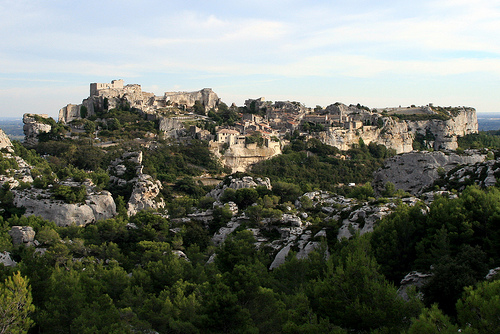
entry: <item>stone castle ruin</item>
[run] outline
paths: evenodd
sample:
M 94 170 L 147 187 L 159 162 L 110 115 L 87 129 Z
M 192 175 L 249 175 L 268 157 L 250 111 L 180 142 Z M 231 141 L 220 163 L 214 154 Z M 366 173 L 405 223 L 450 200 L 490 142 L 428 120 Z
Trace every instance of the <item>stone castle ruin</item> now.
M 215 94 L 211 88 L 205 88 L 199 91 L 191 92 L 165 92 L 163 96 L 156 96 L 152 93 L 142 91 L 141 85 L 135 84 L 129 84 L 125 85 L 123 79 L 110 81 L 112 83 L 90 83 L 90 96 L 83 100 L 81 104 L 69 104 L 59 110 L 59 121 L 63 123 L 68 123 L 76 119 L 85 118 L 92 115 L 119 107 L 135 108 L 147 114 L 156 115 L 161 109 L 176 108 L 185 110 L 194 106 L 198 100 L 206 111 L 217 107 L 220 102 L 220 98 Z

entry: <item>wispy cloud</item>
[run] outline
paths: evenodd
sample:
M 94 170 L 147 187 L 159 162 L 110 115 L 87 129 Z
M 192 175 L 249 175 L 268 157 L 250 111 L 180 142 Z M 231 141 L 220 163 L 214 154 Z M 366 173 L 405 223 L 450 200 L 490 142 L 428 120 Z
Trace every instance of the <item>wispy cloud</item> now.
M 225 77 L 228 84 L 238 85 L 242 77 L 259 75 L 262 79 L 315 77 L 319 80 L 335 77 L 363 80 L 385 76 L 398 77 L 410 76 L 423 81 L 431 77 L 446 80 L 457 75 L 473 75 L 497 82 L 500 71 L 500 41 L 497 36 L 500 26 L 500 6 L 497 0 L 433 0 L 410 3 L 388 0 L 376 2 L 360 0 L 352 1 L 307 1 L 303 0 L 251 1 L 236 0 L 228 4 L 211 3 L 196 1 L 174 3 L 150 0 L 138 3 L 134 1 L 103 1 L 91 0 L 70 6 L 62 2 L 0 0 L 0 12 L 5 13 L 0 24 L 0 78 L 32 77 L 41 81 L 62 77 L 79 85 L 82 78 L 147 78 L 148 73 L 169 73 L 171 81 L 181 80 L 191 74 L 215 78 Z M 22 91 L 23 80 L 8 80 Z M 488 97 L 492 105 L 500 103 L 495 97 Z

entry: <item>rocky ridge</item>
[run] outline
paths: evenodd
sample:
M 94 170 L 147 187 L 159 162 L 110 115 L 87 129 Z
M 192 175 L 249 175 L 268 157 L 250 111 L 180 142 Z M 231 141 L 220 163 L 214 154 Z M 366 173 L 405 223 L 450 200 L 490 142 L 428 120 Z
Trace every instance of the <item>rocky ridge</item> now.
M 12 151 L 12 144 L 9 138 L 1 128 L 0 130 L 0 149 L 5 149 L 9 151 Z
M 335 112 L 342 112 L 353 120 L 359 122 L 359 126 L 355 123 L 348 127 L 329 127 L 326 131 L 319 134 L 320 140 L 324 143 L 345 150 L 351 148 L 353 144 L 358 144 L 361 138 L 367 144 L 374 142 L 395 150 L 399 154 L 413 151 L 413 142 L 419 138 L 425 138 L 425 145 L 429 148 L 436 150 L 455 150 L 458 146 L 456 137 L 478 132 L 478 127 L 476 110 L 472 108 L 461 107 L 456 111 L 442 118 L 431 118 L 437 114 L 432 108 L 428 107 L 416 110 L 409 109 L 417 115 L 429 115 L 429 120 L 422 120 L 400 119 L 391 115 L 357 108 L 350 108 L 341 104 L 327 107 L 326 109 Z M 404 113 L 404 109 L 396 112 Z M 338 108 L 333 110 L 332 106 Z
M 424 208 L 431 204 L 432 197 L 430 192 L 427 197 L 428 201 L 424 202 L 416 197 L 398 198 L 388 198 L 385 202 L 369 201 L 362 201 L 334 194 L 324 191 L 314 191 L 302 195 L 295 202 L 294 207 L 288 207 L 279 218 L 264 218 L 258 226 L 249 223 L 249 219 L 244 212 L 234 208 L 235 204 L 231 202 L 233 218 L 213 235 L 212 240 L 216 245 L 221 244 L 231 233 L 244 227 L 252 232 L 256 239 L 256 245 L 261 248 L 273 249 L 274 257 L 269 269 L 273 269 L 283 264 L 290 251 L 295 251 L 298 258 L 306 258 L 311 251 L 321 246 L 321 241 L 326 238 L 350 238 L 356 233 L 363 234 L 372 232 L 378 221 L 395 210 L 400 201 L 411 206 L 421 202 Z M 207 195 L 218 201 L 226 189 L 254 188 L 258 186 L 271 186 L 269 179 L 260 179 L 247 176 L 242 178 L 231 178 L 229 182 L 222 182 Z M 312 202 L 312 210 L 320 210 L 326 216 L 322 220 L 326 226 L 320 228 L 312 223 L 309 211 L 302 202 L 306 198 Z M 189 215 L 188 218 L 207 223 L 212 217 L 212 210 L 208 210 Z M 213 205 L 222 205 L 219 201 Z

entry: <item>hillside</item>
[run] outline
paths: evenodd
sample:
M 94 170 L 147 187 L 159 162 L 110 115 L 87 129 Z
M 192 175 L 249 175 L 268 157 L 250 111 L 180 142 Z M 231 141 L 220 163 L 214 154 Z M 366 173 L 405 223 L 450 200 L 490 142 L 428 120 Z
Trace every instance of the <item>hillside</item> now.
M 11 141 L 0 132 L 0 198 L 0 276 L 0 282 L 11 277 L 21 288 L 16 291 L 28 313 L 13 312 L 32 333 L 241 333 L 420 333 L 440 327 L 454 333 L 461 327 L 478 334 L 497 327 L 496 311 L 499 282 L 495 275 L 500 265 L 499 223 L 500 191 L 497 186 L 500 175 L 500 137 L 492 133 L 477 132 L 474 108 L 411 107 L 376 111 L 363 106 L 337 104 L 312 110 L 297 102 L 273 102 L 249 99 L 244 106 L 227 106 L 209 88 L 196 92 L 168 92 L 159 97 L 143 92 L 139 86 L 116 81 L 109 84 L 91 84 L 91 95 L 79 105 L 63 107 L 58 122 L 45 115 L 25 114 L 24 121 L 25 142 Z

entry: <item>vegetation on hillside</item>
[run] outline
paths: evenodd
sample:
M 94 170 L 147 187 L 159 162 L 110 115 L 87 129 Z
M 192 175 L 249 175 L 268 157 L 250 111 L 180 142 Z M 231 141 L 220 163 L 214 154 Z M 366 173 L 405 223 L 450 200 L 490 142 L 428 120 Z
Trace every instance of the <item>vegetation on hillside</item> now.
M 359 145 L 343 153 L 336 148 L 322 143 L 316 139 L 305 140 L 301 137 L 292 140 L 289 146 L 285 147 L 283 154 L 255 165 L 252 169 L 252 173 L 269 177 L 273 181 L 278 181 L 297 184 L 303 193 L 315 189 L 342 192 L 341 187 L 350 183 L 364 183 L 370 181 L 375 170 L 381 167 L 384 159 L 395 154 L 394 150 L 388 150 L 385 146 L 372 143 L 366 145 L 361 141 Z
M 321 208 L 303 193 L 317 189 L 333 191 L 377 205 L 385 200 L 376 198 L 370 184 L 372 172 L 395 152 L 377 144 L 366 145 L 362 142 L 345 152 L 311 139 L 294 136 L 282 155 L 255 165 L 250 175 L 270 177 L 273 186 L 227 190 L 214 208 L 214 198 L 203 196 L 212 188 L 198 183 L 195 178 L 204 173 L 220 176 L 225 171 L 212 157 L 205 142 L 196 140 L 177 142 L 142 139 L 138 141 L 125 132 L 140 134 L 157 131 L 154 125 L 123 105 L 81 125 L 84 129 L 77 139 L 55 137 L 41 142 L 32 150 L 14 141 L 15 152 L 33 166 L 34 186 L 52 191 L 52 197 L 79 204 L 84 196 L 84 188 L 61 184 L 59 180 L 81 181 L 90 177 L 97 187 L 114 192 L 119 214 L 115 217 L 84 226 L 58 227 L 53 223 L 34 216 L 25 217 L 12 203 L 12 191 L 6 186 L 0 189 L 0 251 L 9 251 L 17 264 L 15 268 L 0 266 L 0 331 L 16 333 L 274 333 L 426 333 L 445 332 L 492 333 L 498 329 L 500 276 L 485 282 L 487 270 L 500 265 L 500 190 L 494 186 L 484 190 L 471 185 L 455 198 L 439 197 L 428 207 L 421 203 L 411 207 L 396 199 L 397 208 L 376 225 L 374 232 L 339 241 L 336 237 L 340 221 L 327 218 Z M 169 217 L 146 210 L 128 218 L 124 208 L 126 198 L 110 185 L 108 165 L 124 152 L 143 151 L 144 172 L 162 181 Z M 298 211 L 294 204 L 299 200 L 313 240 L 322 244 L 306 258 L 297 260 L 293 248 L 284 264 L 273 270 L 268 270 L 276 251 L 270 247 L 259 247 L 250 228 L 259 227 L 271 241 L 281 237 L 272 224 L 280 224 L 282 213 Z M 409 290 L 409 302 L 397 296 L 397 285 L 406 274 L 415 269 L 434 274 L 422 289 L 423 301 L 415 290 Z M 229 202 L 234 202 L 247 218 L 221 245 L 213 245 L 211 236 L 232 218 Z M 12 226 L 32 226 L 44 251 L 35 251 L 35 247 L 14 246 L 8 233 Z M 460 147 L 497 148 L 491 133 L 462 137 Z M 216 124 L 228 124 L 238 118 L 235 108 L 223 108 L 211 116 Z M 190 212 L 213 209 L 213 218 L 206 223 L 186 218 Z M 388 182 L 382 196 L 406 196 Z M 93 125 L 102 141 L 117 141 L 114 146 L 100 146 L 93 136 Z M 4 172 L 15 166 L 14 160 L 3 158 L 0 162 Z M 313 236 L 323 228 L 328 238 Z M 339 187 L 349 183 L 362 184 L 355 187 Z M 350 212 L 340 212 L 340 218 L 347 218 Z

